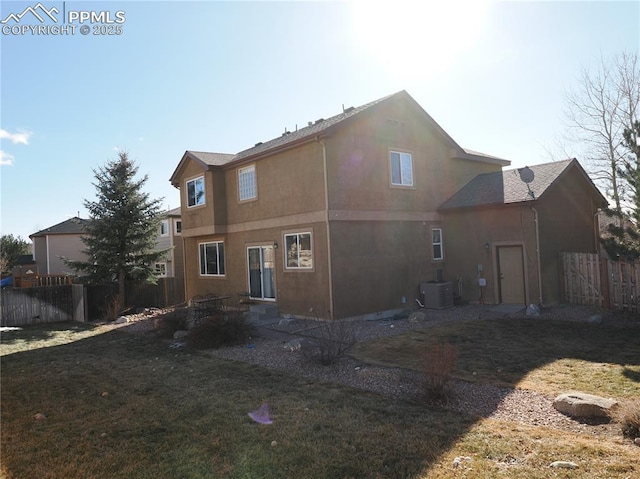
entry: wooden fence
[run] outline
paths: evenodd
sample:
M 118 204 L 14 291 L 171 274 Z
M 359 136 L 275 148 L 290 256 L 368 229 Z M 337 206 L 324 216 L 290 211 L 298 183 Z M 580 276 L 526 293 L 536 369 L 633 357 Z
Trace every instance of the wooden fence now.
M 617 261 L 601 258 L 597 254 L 579 253 L 561 253 L 561 259 L 565 300 L 571 304 L 580 304 L 601 306 L 606 308 L 640 313 L 640 261 L 629 262 Z
M 96 320 L 102 318 L 108 302 L 117 290 L 112 285 L 100 286 L 87 286 L 75 284 L 69 285 L 26 288 L 8 288 L 0 291 L 0 326 L 19 326 L 75 320 L 79 321 Z M 127 284 L 127 305 L 135 308 L 152 307 L 161 308 L 184 302 L 183 280 L 174 278 L 161 278 L 156 286 L 134 283 Z

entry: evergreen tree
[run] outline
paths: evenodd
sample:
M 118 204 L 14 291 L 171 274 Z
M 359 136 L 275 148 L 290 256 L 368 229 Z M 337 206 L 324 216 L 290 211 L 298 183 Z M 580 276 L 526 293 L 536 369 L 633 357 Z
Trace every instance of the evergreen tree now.
M 157 233 L 161 219 L 161 199 L 153 200 L 141 190 L 148 178 L 146 174 L 142 179 L 135 179 L 138 169 L 125 152 L 120 152 L 117 160 L 111 161 L 94 173 L 97 182 L 93 183 L 97 190 L 97 201 L 85 201 L 84 205 L 89 213 L 89 221 L 87 227 L 87 234 L 82 240 L 86 247 L 85 253 L 89 259 L 85 262 L 66 260 L 67 265 L 84 274 L 86 281 L 95 284 L 117 281 L 119 286 L 119 299 L 121 308 L 125 305 L 125 280 L 145 281 L 153 283 L 157 281 L 153 268 L 153 263 L 163 258 L 168 250 L 156 251 Z
M 11 234 L 1 236 L 0 243 L 0 270 L 3 272 L 10 272 L 17 263 L 18 257 L 21 255 L 29 254 L 29 243 L 20 237 L 15 237 Z
M 635 121 L 631 128 L 626 128 L 623 135 L 625 147 L 632 153 L 625 156 L 621 167 L 618 168 L 618 175 L 625 180 L 629 187 L 625 198 L 628 207 L 621 211 L 609 211 L 610 215 L 617 219 L 616 223 L 608 226 L 608 236 L 603 239 L 604 247 L 613 259 L 635 259 L 640 258 L 640 143 L 640 122 Z

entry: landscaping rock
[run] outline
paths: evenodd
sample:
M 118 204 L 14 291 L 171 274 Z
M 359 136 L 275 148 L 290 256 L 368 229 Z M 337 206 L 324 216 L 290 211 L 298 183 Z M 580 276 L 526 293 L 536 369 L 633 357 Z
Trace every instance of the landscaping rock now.
M 178 330 L 174 332 L 173 337 L 174 340 L 179 340 L 184 339 L 188 336 L 189 332 L 186 330 Z
M 128 322 L 128 321 L 127 317 L 123 316 L 119 316 L 115 321 L 115 324 L 123 324 Z
M 574 469 L 579 467 L 576 463 L 568 461 L 555 461 L 550 464 L 550 467 L 557 468 L 561 468 Z
M 617 407 L 618 403 L 613 399 L 609 399 L 594 395 L 574 391 L 562 394 L 556 397 L 553 403 L 554 408 L 562 413 L 572 417 L 609 417 L 611 410 Z
M 640 437 L 638 437 L 634 439 L 634 443 L 635 445 L 640 446 Z

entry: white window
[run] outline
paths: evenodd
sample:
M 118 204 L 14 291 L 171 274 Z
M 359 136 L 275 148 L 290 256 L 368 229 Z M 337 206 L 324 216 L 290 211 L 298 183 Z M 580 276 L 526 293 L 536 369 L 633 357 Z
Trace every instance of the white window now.
M 443 260 L 444 256 L 443 255 L 442 229 L 438 228 L 434 228 L 432 231 L 432 254 L 433 260 Z
M 205 190 L 204 177 L 203 176 L 187 181 L 187 203 L 188 207 L 200 206 L 205 204 Z
M 167 220 L 162 220 L 160 226 L 160 235 L 163 236 L 167 236 L 169 233 L 169 221 Z
M 155 274 L 156 276 L 161 277 L 166 277 L 167 275 L 167 264 L 163 262 L 159 262 L 154 264 Z
M 176 220 L 175 223 L 175 234 L 180 236 L 182 227 L 181 223 L 181 220 Z
M 239 199 L 242 201 L 256 198 L 257 195 L 255 164 L 250 166 L 238 169 L 238 177 Z
M 286 269 L 313 269 L 311 232 L 302 232 L 304 233 L 285 234 L 286 260 Z
M 199 248 L 200 274 L 204 276 L 221 276 L 225 274 L 224 251 L 224 242 L 211 242 L 209 243 L 200 243 Z
M 412 154 L 403 152 L 390 151 L 390 161 L 391 183 L 392 185 L 403 186 L 413 186 L 413 177 Z

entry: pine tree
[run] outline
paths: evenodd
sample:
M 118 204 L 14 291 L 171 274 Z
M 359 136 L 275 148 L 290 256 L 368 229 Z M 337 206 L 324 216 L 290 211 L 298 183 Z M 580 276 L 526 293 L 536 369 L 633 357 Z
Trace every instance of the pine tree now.
M 80 272 L 85 274 L 84 278 L 88 283 L 97 284 L 118 281 L 120 307 L 125 306 L 125 280 L 135 280 L 153 283 L 157 281 L 153 268 L 153 263 L 163 258 L 168 250 L 156 251 L 157 233 L 161 219 L 161 199 L 153 200 L 141 190 L 148 178 L 135 179 L 138 169 L 125 152 L 120 152 L 117 160 L 107 162 L 106 166 L 94 171 L 97 201 L 83 201 L 89 213 L 88 231 L 82 240 L 86 247 L 87 261 L 65 261 L 69 266 Z
M 640 146 L 638 142 L 640 138 L 640 122 L 635 121 L 631 127 L 624 130 L 624 146 L 632 153 L 625 156 L 622 165 L 618 170 L 618 174 L 629 186 L 625 199 L 629 206 L 623 211 L 619 212 L 613 211 L 608 212 L 617 219 L 617 223 L 608 225 L 608 236 L 603 239 L 603 245 L 613 259 L 635 259 L 640 258 Z

